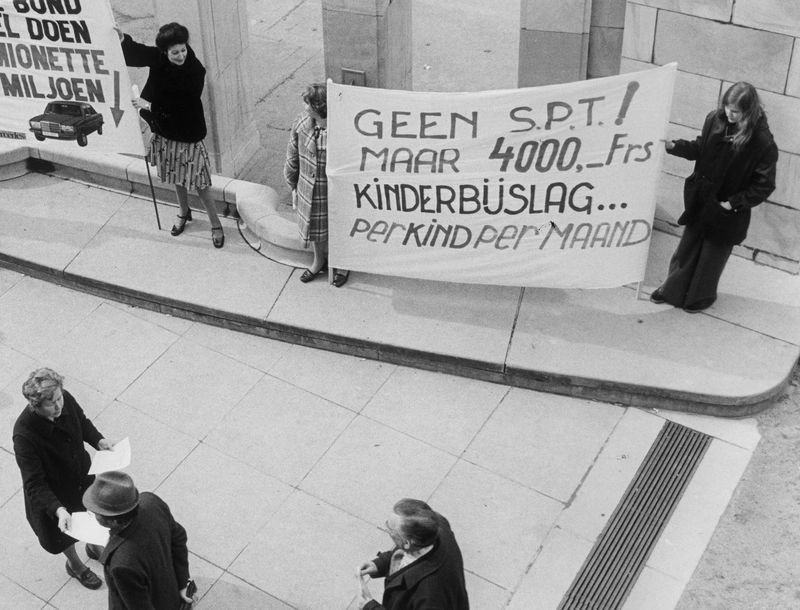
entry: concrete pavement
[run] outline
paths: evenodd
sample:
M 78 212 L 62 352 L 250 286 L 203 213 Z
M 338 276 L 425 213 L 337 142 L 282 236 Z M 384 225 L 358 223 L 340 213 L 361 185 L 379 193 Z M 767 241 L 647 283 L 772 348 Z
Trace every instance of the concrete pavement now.
M 797 277 L 734 258 L 724 276 L 721 299 L 709 313 L 692 315 L 645 300 L 662 275 L 675 240 L 657 233 L 641 299 L 632 287 L 593 292 L 465 286 L 355 274 L 342 290 L 319 281 L 301 285 L 298 270 L 261 257 L 243 241 L 232 218 L 224 219 L 227 241 L 222 251 L 212 248 L 208 223 L 201 213 L 178 239 L 168 235 L 175 206 L 160 203 L 163 231 L 156 230 L 151 200 L 89 181 L 98 165 L 87 162 L 81 180 L 56 173 L 5 174 L 0 208 L 0 418 L 7 433 L 0 438 L 0 534 L 8 551 L 0 561 L 0 608 L 105 608 L 105 592 L 88 592 L 63 572 L 63 560 L 43 553 L 25 522 L 20 483 L 10 442 L 11 425 L 24 404 L 19 389 L 28 371 L 46 364 L 66 375 L 67 385 L 107 437 L 131 439 L 135 458 L 129 470 L 142 488 L 162 494 L 189 531 L 192 569 L 203 595 L 199 608 L 345 609 L 355 596 L 354 566 L 390 543 L 382 525 L 393 502 L 404 495 L 425 499 L 449 518 L 461 543 L 473 607 L 479 610 L 555 608 L 604 528 L 665 421 L 670 418 L 715 437 L 658 542 L 625 606 L 628 610 L 674 608 L 760 438 L 753 421 L 620 406 L 596 400 L 611 395 L 634 404 L 657 398 L 665 406 L 729 413 L 761 406 L 779 391 L 797 361 L 799 340 Z M 518 387 L 534 383 L 572 396 Z
M 198 608 L 343 610 L 355 596 L 354 567 L 390 542 L 382 527 L 391 504 L 402 495 L 424 498 L 449 518 L 463 549 L 471 606 L 477 610 L 555 608 L 638 468 L 667 417 L 710 434 L 715 438 L 634 588 L 626 608 L 674 608 L 759 439 L 755 422 L 622 407 L 443 374 L 276 341 L 141 309 L 0 268 L 0 419 L 6 433 L 0 437 L 0 532 L 6 551 L 0 558 L 0 608 L 105 609 L 106 590 L 88 591 L 64 573 L 63 559 L 43 553 L 25 521 L 20 480 L 11 448 L 10 427 L 24 404 L 19 388 L 30 370 L 43 365 L 54 367 L 101 431 L 112 440 L 130 438 L 134 458 L 128 470 L 142 489 L 157 491 L 188 530 L 191 569 L 203 595 Z M 204 235 L 182 236 L 195 249 L 217 255 Z M 374 595 L 380 595 L 380 580 L 371 584 Z

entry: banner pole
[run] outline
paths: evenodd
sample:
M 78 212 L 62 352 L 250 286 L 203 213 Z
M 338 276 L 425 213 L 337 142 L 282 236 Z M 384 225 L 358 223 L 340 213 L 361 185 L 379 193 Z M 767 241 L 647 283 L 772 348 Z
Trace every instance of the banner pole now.
M 150 187 L 152 200 L 153 202 L 155 214 L 157 222 L 157 226 L 159 231 L 161 230 L 161 225 L 160 220 L 154 189 L 154 187 L 151 175 L 150 167 L 146 156 L 143 158 L 146 166 L 149 185 Z
M 635 295 L 635 300 L 639 300 L 641 288 L 641 281 L 637 282 L 636 294 Z

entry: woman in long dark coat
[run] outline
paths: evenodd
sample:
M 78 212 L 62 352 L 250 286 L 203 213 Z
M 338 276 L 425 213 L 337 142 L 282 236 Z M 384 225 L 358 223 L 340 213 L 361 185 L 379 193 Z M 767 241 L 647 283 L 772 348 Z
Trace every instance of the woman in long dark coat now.
M 724 93 L 717 109 L 708 114 L 700 136 L 693 141 L 679 140 L 666 142 L 667 153 L 695 161 L 694 173 L 686 180 L 684 191 L 685 210 L 677 222 L 685 227 L 681 240 L 670 262 L 668 276 L 662 285 L 652 293 L 651 300 L 656 303 L 668 303 L 693 314 L 712 306 L 717 297 L 718 282 L 734 246 L 745 240 L 750 221 L 751 209 L 766 200 L 775 188 L 776 166 L 778 152 L 756 89 L 747 82 L 737 82 Z
M 84 441 L 96 449 L 111 449 L 112 445 L 95 427 L 69 392 L 63 390 L 63 378 L 51 369 L 41 368 L 32 372 L 21 388 L 28 404 L 15 423 L 13 431 L 13 447 L 22 478 L 26 516 L 42 547 L 51 554 L 63 553 L 67 559 L 66 572 L 88 588 L 97 590 L 103 583 L 79 557 L 75 548 L 75 539 L 64 533 L 70 526 L 71 513 L 85 510 L 82 500 L 84 492 L 95 479 L 88 472 L 92 461 L 84 446 Z M 87 554 L 94 559 L 98 559 L 100 549 L 87 544 Z

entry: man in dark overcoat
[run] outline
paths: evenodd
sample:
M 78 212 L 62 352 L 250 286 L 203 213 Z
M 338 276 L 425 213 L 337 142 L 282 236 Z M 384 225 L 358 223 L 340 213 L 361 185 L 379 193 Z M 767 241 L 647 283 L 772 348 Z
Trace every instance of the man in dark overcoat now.
M 378 554 L 376 558 L 361 565 L 359 569 L 362 580 L 360 606 L 364 610 L 405 610 L 413 608 L 424 608 L 434 610 L 469 610 L 468 594 L 466 590 L 462 556 L 448 520 L 422 501 L 413 499 L 403 499 L 394 504 L 392 513 L 386 523 L 387 530 L 395 545 L 393 549 Z M 382 605 L 372 598 L 366 582 L 369 578 L 385 577 Z
M 190 581 L 186 531 L 173 517 L 167 504 L 155 494 L 148 492 L 139 493 L 129 475 L 118 471 L 109 471 L 97 475 L 95 481 L 84 494 L 83 501 L 88 510 L 92 512 L 100 525 L 110 528 L 110 538 L 100 558 L 109 592 L 109 610 L 178 610 L 183 602 L 193 602 L 186 590 Z

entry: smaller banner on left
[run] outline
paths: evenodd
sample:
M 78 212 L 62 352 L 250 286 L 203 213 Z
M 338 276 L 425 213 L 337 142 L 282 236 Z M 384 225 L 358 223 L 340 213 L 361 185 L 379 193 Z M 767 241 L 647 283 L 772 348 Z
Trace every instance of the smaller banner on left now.
M 145 154 L 138 114 L 132 103 L 131 88 L 109 0 L 0 0 L 0 143 L 12 143 L 56 150 L 83 150 L 90 152 Z

